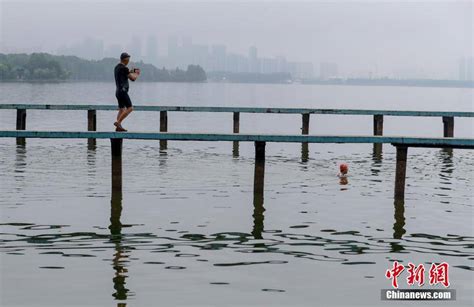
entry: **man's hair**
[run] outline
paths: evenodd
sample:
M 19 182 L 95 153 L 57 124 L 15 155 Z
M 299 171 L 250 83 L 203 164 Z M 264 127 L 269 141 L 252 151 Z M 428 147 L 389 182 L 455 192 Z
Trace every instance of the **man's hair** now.
M 124 52 L 120 55 L 120 60 L 123 60 L 127 58 L 130 58 L 130 55 L 128 53 Z

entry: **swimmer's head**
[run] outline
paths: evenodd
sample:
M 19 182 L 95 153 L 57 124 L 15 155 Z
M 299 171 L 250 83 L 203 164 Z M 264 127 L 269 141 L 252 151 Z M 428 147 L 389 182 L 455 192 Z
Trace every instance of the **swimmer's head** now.
M 348 165 L 344 163 L 342 163 L 342 165 L 341 163 L 339 167 L 340 169 L 340 173 L 343 174 L 347 174 L 348 170 Z

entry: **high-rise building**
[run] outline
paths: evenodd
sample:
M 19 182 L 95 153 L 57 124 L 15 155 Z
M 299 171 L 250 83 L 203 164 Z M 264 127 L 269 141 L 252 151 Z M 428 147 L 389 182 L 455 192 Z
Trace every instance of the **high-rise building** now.
M 152 64 L 157 64 L 158 55 L 158 51 L 157 40 L 155 35 L 149 35 L 147 39 L 146 54 L 145 61 Z
M 226 58 L 226 46 L 224 45 L 214 45 L 211 47 L 210 62 L 210 70 L 213 71 L 223 71 L 225 70 Z
M 182 39 L 182 46 L 185 48 L 190 48 L 192 45 L 192 37 L 188 36 L 184 36 Z
M 314 67 L 312 63 L 310 62 L 288 62 L 288 72 L 290 72 L 293 78 L 303 79 L 306 78 L 313 78 L 314 76 Z
M 101 60 L 104 56 L 104 45 L 102 40 L 95 39 L 88 37 L 83 40 L 70 46 L 63 46 L 56 51 L 60 55 L 73 55 L 82 58 L 90 60 Z
M 255 73 L 259 73 L 262 71 L 261 62 L 259 58 L 258 59 L 258 54 L 257 47 L 255 46 L 251 46 L 248 53 L 249 67 L 250 72 Z
M 233 53 L 229 53 L 227 56 L 226 61 L 226 66 L 225 70 L 229 72 L 237 72 L 239 64 L 238 55 Z
M 274 73 L 278 71 L 278 60 L 273 58 L 263 58 L 262 61 L 262 73 Z
M 107 47 L 105 53 L 105 57 L 116 58 L 118 59 L 121 53 L 123 52 L 122 47 L 121 45 L 117 44 L 112 44 Z
M 338 76 L 338 67 L 336 63 L 328 62 L 324 62 L 320 63 L 320 79 L 326 80 L 332 78 L 334 78 Z
M 474 72 L 473 68 L 474 64 L 474 57 L 470 56 L 471 57 L 462 57 L 459 61 L 459 80 L 464 81 L 473 81 L 474 79 Z
M 192 45 L 189 49 L 189 58 L 188 62 L 183 63 L 186 67 L 188 63 L 189 64 L 199 65 L 205 69 L 209 68 L 208 67 L 208 61 L 209 49 L 207 45 Z
M 277 72 L 288 72 L 288 64 L 286 58 L 283 56 L 279 56 L 276 58 L 277 62 Z
M 126 52 L 128 52 L 131 56 L 132 57 L 131 60 L 135 62 L 142 60 L 143 60 L 142 47 L 142 42 L 141 38 L 137 36 L 133 36 Z
M 168 57 L 172 58 L 176 56 L 177 51 L 178 47 L 178 40 L 176 36 L 169 36 L 168 39 Z

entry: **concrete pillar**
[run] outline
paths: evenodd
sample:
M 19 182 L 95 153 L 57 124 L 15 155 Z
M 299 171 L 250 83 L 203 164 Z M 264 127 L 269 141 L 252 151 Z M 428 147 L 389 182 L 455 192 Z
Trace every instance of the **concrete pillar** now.
M 27 112 L 26 114 L 26 109 L 17 109 L 16 129 L 17 130 L 26 130 L 26 118 Z M 16 138 L 16 144 L 20 146 L 25 146 L 26 144 L 26 139 L 24 138 Z
M 310 114 L 308 113 L 306 114 L 302 114 L 302 134 L 305 135 L 309 134 L 309 130 Z
M 258 161 L 265 161 L 265 150 L 266 142 L 262 141 L 255 141 L 255 160 Z
M 373 118 L 373 135 L 376 136 L 382 136 L 383 134 L 383 115 L 374 115 Z
M 114 200 L 119 200 L 117 201 L 121 202 L 122 196 L 122 157 L 120 156 L 112 156 L 112 173 L 111 171 L 112 177 L 112 204 L 114 204 Z
M 239 133 L 240 127 L 240 113 L 238 112 L 233 112 L 233 133 Z
M 383 134 L 383 115 L 374 115 L 373 118 L 373 135 L 376 136 L 382 136 Z M 373 151 L 377 156 L 381 156 L 383 147 L 383 144 L 379 143 L 374 143 L 373 146 Z
M 27 112 L 26 114 L 26 109 L 17 109 L 17 115 L 16 126 L 16 130 L 26 130 L 26 118 Z
M 114 138 L 109 140 L 111 140 L 111 151 L 112 157 L 121 157 L 122 155 L 122 147 L 123 139 L 119 138 Z
M 302 114 L 302 133 L 303 135 L 307 135 L 309 134 L 309 130 L 310 114 L 308 113 L 306 114 Z M 308 155 L 309 157 L 308 151 L 309 147 L 308 143 L 302 143 L 302 151 L 301 149 L 302 157 L 301 155 L 302 162 L 307 162 L 308 160 Z
M 443 116 L 442 121 L 443 119 L 444 137 L 453 137 L 454 135 L 454 117 L 449 117 Z
M 168 130 L 168 120 L 167 111 L 160 111 L 160 132 L 167 132 Z M 160 140 L 160 150 L 168 149 L 167 148 L 167 140 Z
M 254 194 L 253 202 L 254 206 L 253 217 L 253 225 L 252 234 L 255 239 L 263 239 L 262 234 L 264 227 L 264 213 L 265 209 L 263 205 L 264 203 L 264 182 L 265 164 L 265 160 L 255 160 L 254 179 L 254 187 L 253 196 Z
M 88 110 L 87 114 L 88 122 L 88 127 L 87 125 L 88 131 L 96 131 L 97 129 L 96 110 Z M 92 138 L 89 138 L 88 141 L 88 150 L 95 150 L 96 148 L 96 139 Z
M 88 131 L 96 131 L 97 129 L 96 111 L 97 110 L 88 110 Z
M 407 146 L 397 145 L 396 148 L 396 170 L 395 185 L 395 189 L 394 194 L 395 200 L 404 200 L 405 190 L 406 171 L 407 155 Z
M 240 112 L 233 112 L 233 133 L 239 133 L 240 129 Z M 239 142 L 237 141 L 233 141 L 233 157 L 238 157 L 239 155 Z

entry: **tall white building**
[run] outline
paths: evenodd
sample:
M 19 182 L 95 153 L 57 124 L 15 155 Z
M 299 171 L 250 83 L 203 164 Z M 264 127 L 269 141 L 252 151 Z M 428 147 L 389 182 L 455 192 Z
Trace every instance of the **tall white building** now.
M 474 72 L 473 68 L 474 64 L 474 57 L 470 56 L 471 57 L 462 57 L 459 61 L 459 80 L 464 81 L 473 81 L 474 79 Z
M 261 62 L 259 58 L 258 57 L 258 52 L 256 47 L 255 46 L 251 46 L 249 49 L 248 55 L 249 67 L 249 71 L 253 73 L 260 73 L 262 69 L 261 66 Z
M 158 47 L 157 40 L 155 35 L 151 35 L 147 37 L 146 56 L 144 60 L 148 63 L 150 63 L 156 65 L 158 60 Z
M 133 36 L 130 43 L 125 51 L 129 53 L 131 55 L 131 59 L 134 63 L 138 61 L 143 60 L 142 46 L 142 42 L 141 38 L 137 36 Z
M 336 63 L 328 62 L 324 62 L 320 63 L 320 79 L 326 80 L 332 78 L 334 78 L 338 76 L 338 67 Z

